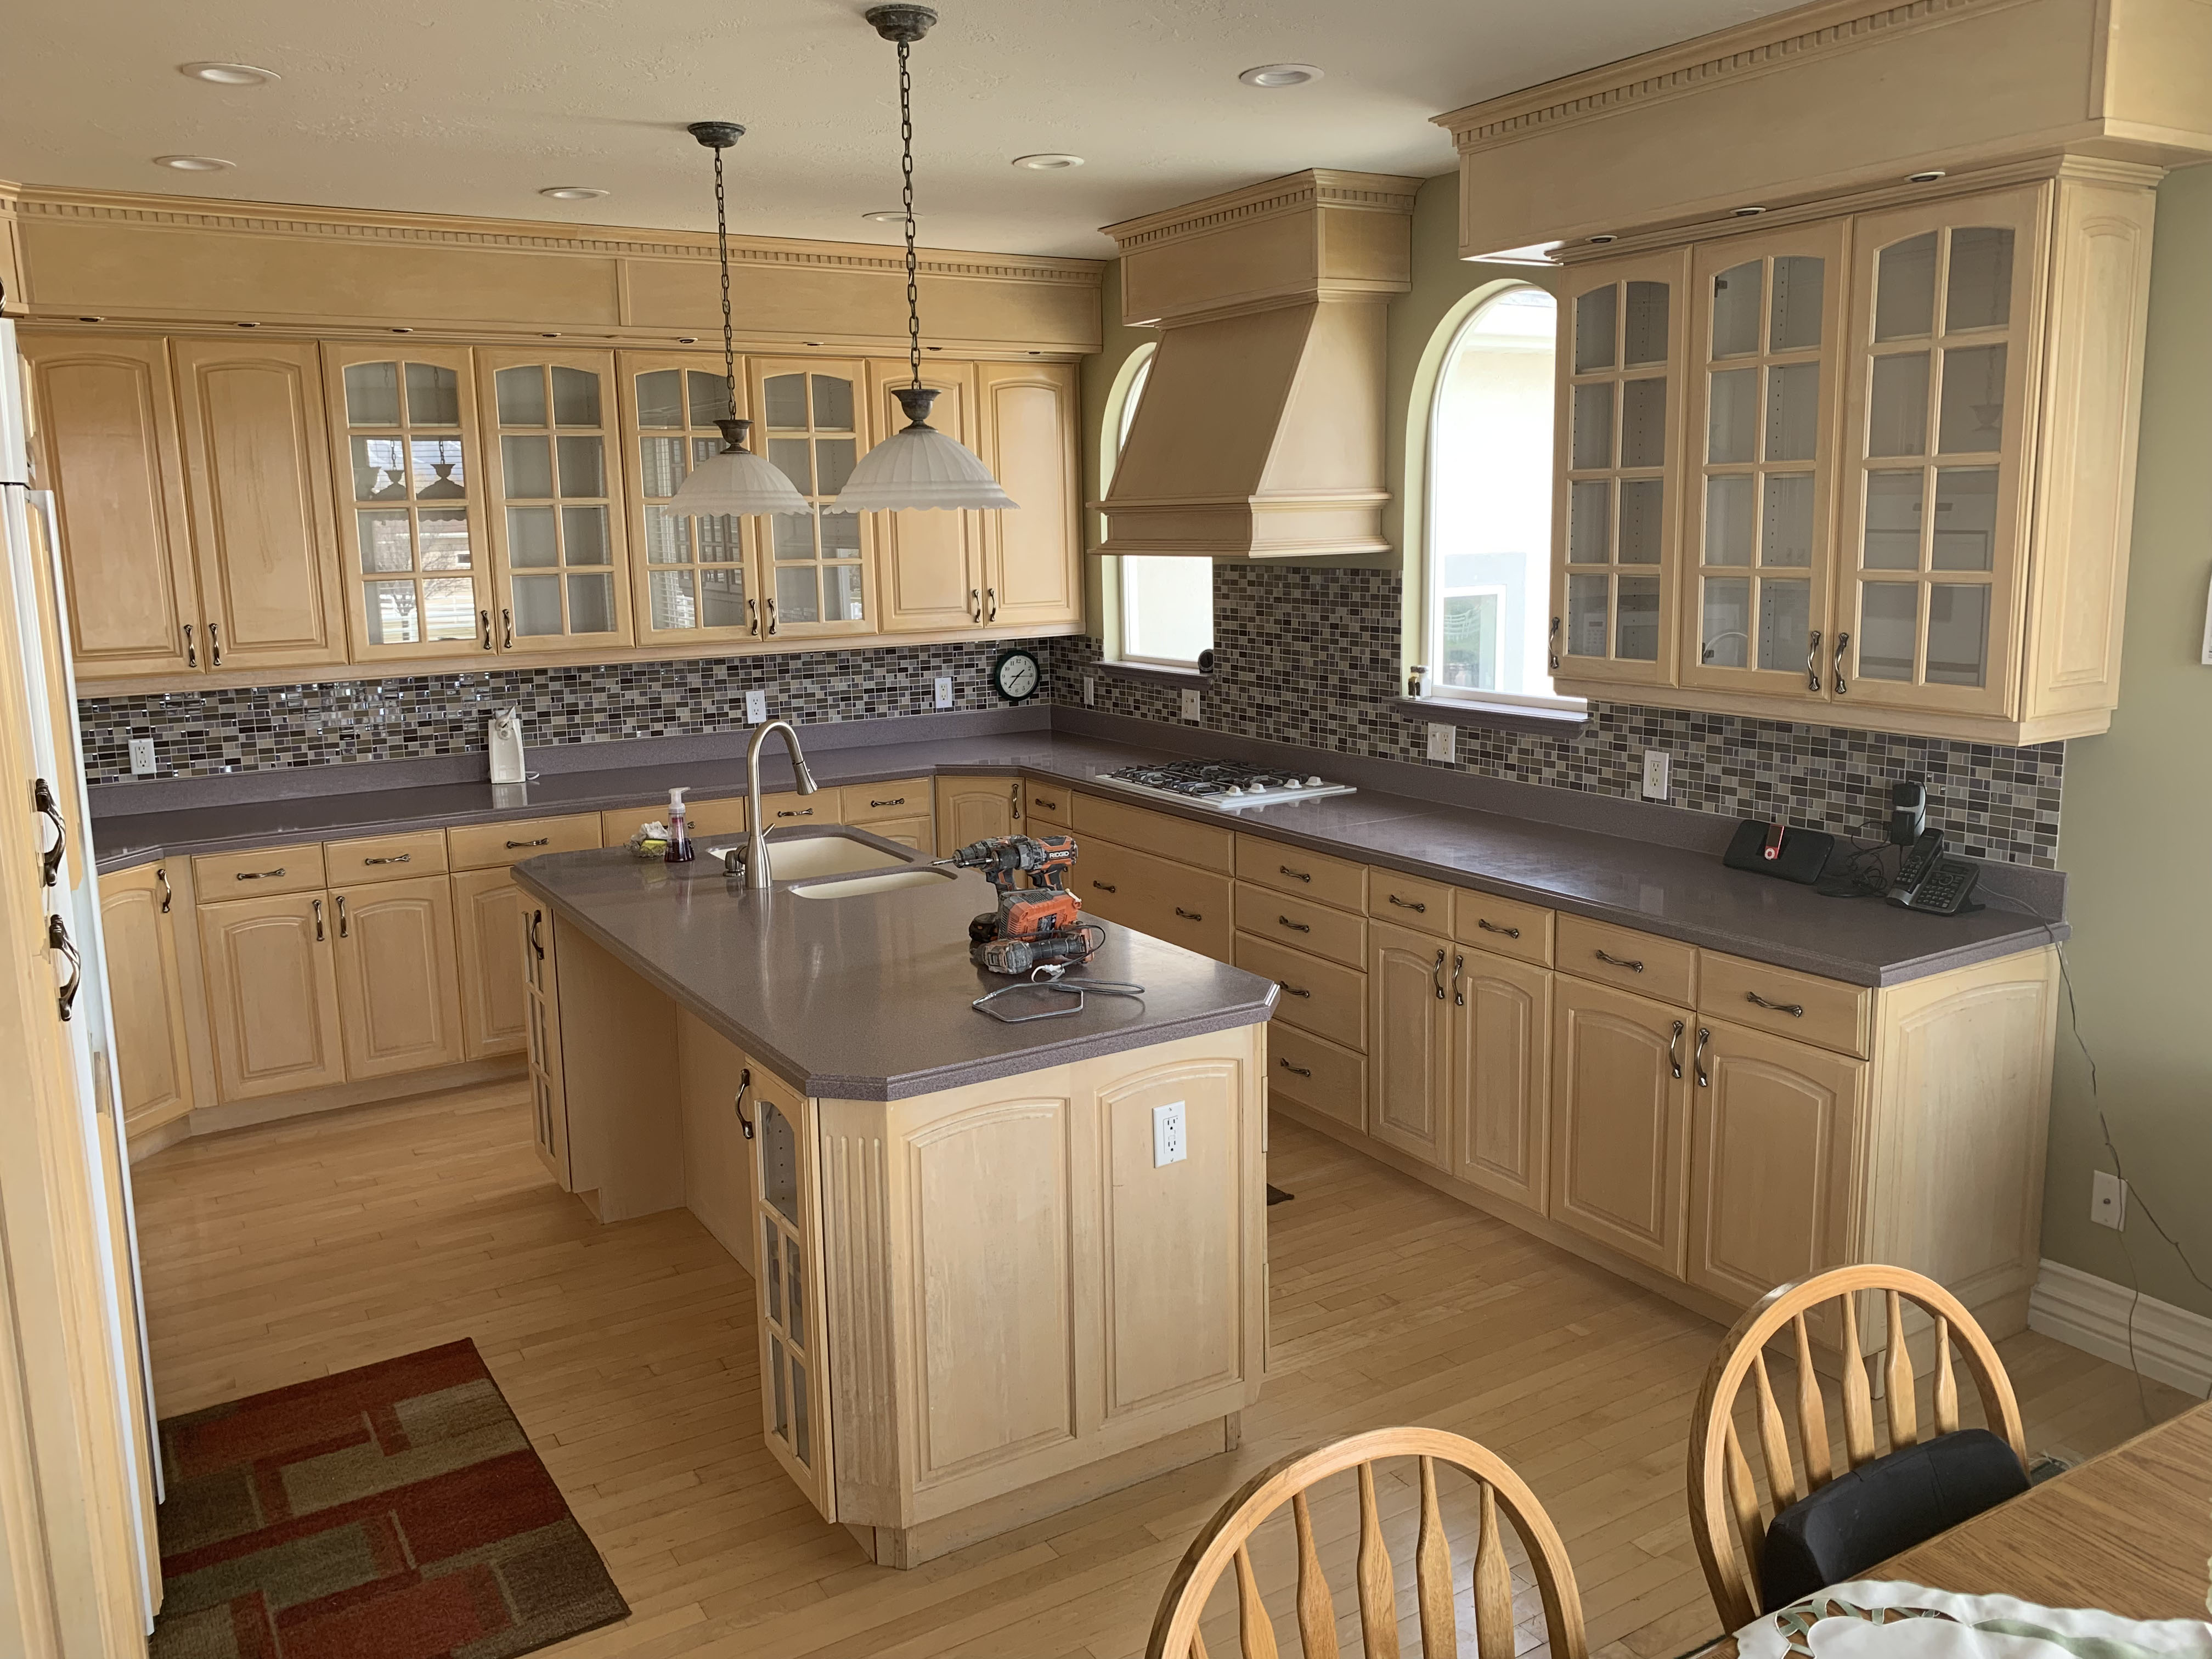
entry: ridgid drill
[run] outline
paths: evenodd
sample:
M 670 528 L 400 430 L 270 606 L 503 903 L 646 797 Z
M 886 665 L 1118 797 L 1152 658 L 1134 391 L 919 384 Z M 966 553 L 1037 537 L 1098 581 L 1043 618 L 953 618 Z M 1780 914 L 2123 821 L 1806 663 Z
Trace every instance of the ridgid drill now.
M 969 844 L 935 864 L 981 872 L 999 892 L 996 910 L 978 915 L 969 922 L 970 960 L 990 972 L 1017 975 L 1047 964 L 1073 965 L 1086 960 L 1097 951 L 1099 929 L 1081 922 L 1079 899 L 1066 887 L 1077 848 L 1070 836 L 1013 836 L 987 838 Z M 1033 885 L 1018 890 L 1016 877 L 1030 875 Z

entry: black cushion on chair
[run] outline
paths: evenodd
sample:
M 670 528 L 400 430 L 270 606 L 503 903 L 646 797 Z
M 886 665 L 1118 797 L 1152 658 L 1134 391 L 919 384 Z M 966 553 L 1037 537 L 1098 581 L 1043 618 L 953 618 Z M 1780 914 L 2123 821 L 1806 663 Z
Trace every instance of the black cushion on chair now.
M 1872 1461 L 1844 1474 L 1776 1516 L 1767 1528 L 1760 1576 L 1765 1611 L 1773 1612 L 1828 1586 L 1851 1580 L 1881 1561 L 2029 1489 L 2029 1482 L 2009 1444 L 1996 1434 L 1979 1428 L 1958 1431 Z

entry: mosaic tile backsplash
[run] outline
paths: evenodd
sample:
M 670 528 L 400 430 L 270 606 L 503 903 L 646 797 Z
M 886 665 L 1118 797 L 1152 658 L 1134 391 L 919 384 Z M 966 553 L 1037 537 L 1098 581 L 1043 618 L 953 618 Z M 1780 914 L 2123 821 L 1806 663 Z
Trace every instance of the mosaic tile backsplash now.
M 533 745 L 690 733 L 738 725 L 746 690 L 765 690 L 772 713 L 806 723 L 928 713 L 936 676 L 951 676 L 958 708 L 998 707 L 986 675 L 1000 643 L 827 650 L 781 656 L 398 678 L 345 684 L 94 699 L 80 705 L 91 782 L 128 779 L 130 738 L 153 737 L 161 775 L 191 775 L 480 751 L 491 709 L 520 707 Z M 2058 843 L 2063 744 L 2019 749 L 1601 703 L 1585 728 L 1567 738 L 1462 728 L 1456 769 L 1480 775 L 1634 799 L 1640 795 L 1642 753 L 1660 747 L 1671 756 L 1671 804 L 1730 817 L 1760 817 L 1849 835 L 1886 822 L 1890 784 L 1918 777 L 1929 790 L 1929 821 L 1965 852 L 1999 861 L 2053 868 Z M 1399 713 L 1401 579 L 1395 572 L 1225 564 L 1214 568 L 1217 668 L 1204 689 L 1204 728 L 1322 750 L 1427 765 L 1423 722 Z M 1079 637 L 1035 642 L 1054 702 L 1080 705 L 1083 677 L 1099 659 L 1098 642 Z M 1178 725 L 1176 687 L 1100 675 L 1097 708 Z

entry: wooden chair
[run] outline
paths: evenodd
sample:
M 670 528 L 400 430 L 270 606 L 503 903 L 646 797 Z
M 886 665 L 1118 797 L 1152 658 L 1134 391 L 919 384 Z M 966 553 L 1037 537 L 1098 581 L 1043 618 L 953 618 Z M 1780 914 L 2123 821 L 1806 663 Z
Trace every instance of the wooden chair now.
M 1246 1544 L 1256 1529 L 1288 1501 L 1298 1552 L 1296 1606 L 1301 1652 L 1309 1659 L 1339 1659 L 1335 1608 L 1314 1541 L 1307 1491 L 1332 1474 L 1356 1468 L 1360 1522 L 1357 1577 L 1364 1652 L 1369 1659 L 1399 1659 L 1401 1649 L 1392 1565 L 1381 1528 L 1372 1463 L 1383 1456 L 1409 1455 L 1419 1458 L 1420 1515 L 1415 1558 L 1422 1655 L 1442 1659 L 1458 1654 L 1450 1550 L 1438 1504 L 1435 1464 L 1445 1462 L 1474 1475 L 1480 1487 L 1480 1528 L 1471 1575 L 1480 1659 L 1513 1659 L 1516 1638 L 1510 1571 L 1498 1514 L 1501 1504 L 1523 1542 L 1542 1598 L 1553 1659 L 1586 1659 L 1587 1645 L 1577 1589 L 1563 1542 L 1531 1491 L 1499 1457 L 1478 1443 L 1446 1431 L 1415 1426 L 1376 1430 L 1310 1449 L 1267 1468 L 1226 1501 L 1194 1539 L 1164 1595 L 1146 1649 L 1147 1659 L 1208 1659 L 1199 1626 L 1209 1595 L 1224 1571 L 1234 1566 L 1238 1598 L 1240 1644 L 1244 1659 L 1277 1659 L 1275 1632 L 1261 1595 Z
M 1760 1557 L 1771 1518 L 1833 1479 L 1836 1471 L 1821 1385 L 1814 1365 L 1806 1314 L 1826 1301 L 1840 1302 L 1841 1388 L 1846 1468 L 1856 1469 L 1876 1457 L 1870 1386 L 1860 1343 L 1857 1292 L 1880 1291 L 1886 1304 L 1887 1351 L 1883 1360 L 1890 1452 L 1920 1444 L 1914 1371 L 1905 1338 L 1903 1304 L 1913 1302 L 1933 1320 L 1936 1358 L 1933 1392 L 1934 1429 L 1940 1435 L 1960 1427 L 1958 1389 L 1951 1349 L 1955 1340 L 1979 1391 L 1986 1423 L 2027 1466 L 2024 1437 L 2016 1398 L 1993 1344 L 1963 1304 L 1936 1282 L 1905 1268 L 1870 1265 L 1838 1269 L 1772 1290 L 1736 1322 L 1709 1371 L 1695 1408 L 1688 1468 L 1689 1510 L 1693 1537 L 1724 1629 L 1736 1631 L 1760 1615 Z M 1765 1347 L 1787 1327 L 1795 1352 L 1795 1412 L 1803 1472 L 1796 1464 L 1767 1368 Z M 1764 1509 L 1735 1425 L 1735 1409 L 1747 1376 L 1755 1385 L 1757 1436 L 1771 1499 Z

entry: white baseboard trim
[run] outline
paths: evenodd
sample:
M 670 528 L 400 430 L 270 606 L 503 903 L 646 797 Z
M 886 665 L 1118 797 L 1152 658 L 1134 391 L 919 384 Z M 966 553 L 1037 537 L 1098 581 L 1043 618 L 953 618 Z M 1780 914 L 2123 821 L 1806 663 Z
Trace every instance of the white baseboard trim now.
M 2130 1288 L 2045 1258 L 2030 1301 L 2029 1328 L 2124 1366 L 2130 1364 L 2129 1316 L 2134 1297 Z M 2145 1295 L 2136 1306 L 2133 1324 L 2133 1361 L 2142 1374 L 2202 1396 L 2212 1390 L 2212 1319 Z

